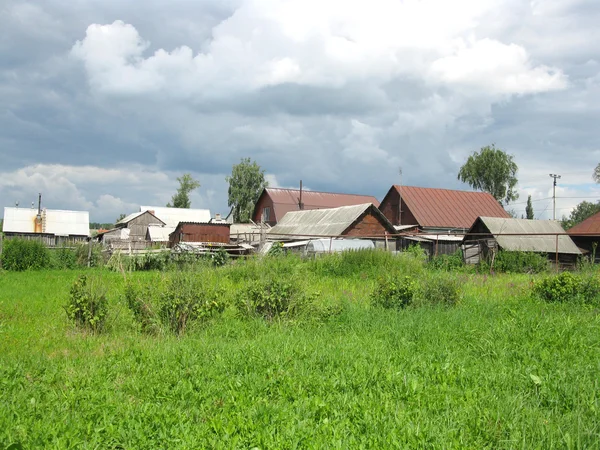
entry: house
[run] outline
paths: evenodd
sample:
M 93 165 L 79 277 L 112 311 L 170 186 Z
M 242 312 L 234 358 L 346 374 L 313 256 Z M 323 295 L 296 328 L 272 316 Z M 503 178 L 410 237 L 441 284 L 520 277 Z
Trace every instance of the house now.
M 272 240 L 292 240 L 313 237 L 361 237 L 370 238 L 377 237 L 384 242 L 386 233 L 392 235 L 397 232 L 392 225 L 373 203 L 366 203 L 357 205 L 334 208 L 293 211 L 286 213 L 280 222 L 268 231 L 267 237 Z
M 582 222 L 574 226 L 567 231 L 571 238 L 578 247 L 591 254 L 594 258 L 596 260 L 600 259 L 600 255 L 598 254 L 597 247 L 600 242 L 600 211 Z
M 230 224 L 226 223 L 205 223 L 183 222 L 179 222 L 175 229 L 169 236 L 169 246 L 173 247 L 181 243 L 214 243 L 229 244 L 230 240 Z
M 378 207 L 379 203 L 375 197 L 364 195 L 344 194 L 302 190 L 294 189 L 272 188 L 265 188 L 256 203 L 253 214 L 253 221 L 256 223 L 265 223 L 272 226 L 276 225 L 287 213 L 293 211 L 323 209 L 364 204 L 372 204 Z
M 30 208 L 4 207 L 3 232 L 7 239 L 16 238 L 39 240 L 48 246 L 57 246 L 69 243 L 86 241 L 89 237 L 89 211 L 79 211 L 42 209 L 40 204 L 38 209 Z
M 176 228 L 179 222 L 202 223 L 207 223 L 211 221 L 211 214 L 209 210 L 203 209 L 172 208 L 168 207 L 147 206 L 140 206 L 140 212 L 148 211 L 163 222 L 164 222 L 165 226 Z
M 129 240 L 134 241 L 141 241 L 146 240 L 149 225 L 150 226 L 166 226 L 165 222 L 157 217 L 151 211 L 145 210 L 147 211 L 138 212 L 130 214 L 116 223 L 115 228 L 125 228 L 129 229 Z
M 581 253 L 569 236 L 565 232 L 558 221 L 521 219 L 489 217 L 479 217 L 475 221 L 464 238 L 463 245 L 463 250 L 466 262 L 477 263 L 482 258 L 491 258 L 498 250 L 513 251 L 534 252 L 546 255 L 550 260 L 554 261 L 558 258 L 559 265 L 574 265 Z
M 466 191 L 393 185 L 380 204 L 379 209 L 392 224 L 398 226 L 416 225 L 420 231 L 439 233 L 464 232 L 469 229 L 476 219 L 480 216 L 506 218 L 511 217 L 491 194 L 483 192 Z

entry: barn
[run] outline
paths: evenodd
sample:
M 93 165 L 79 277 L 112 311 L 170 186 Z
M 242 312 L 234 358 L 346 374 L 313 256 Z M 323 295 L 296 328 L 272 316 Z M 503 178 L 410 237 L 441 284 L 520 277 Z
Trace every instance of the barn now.
M 180 222 L 169 237 L 169 247 L 173 247 L 181 243 L 214 243 L 229 244 L 230 240 L 230 224 L 226 223 L 206 223 Z
M 392 225 L 373 203 L 366 203 L 357 205 L 334 208 L 308 210 L 287 212 L 280 222 L 268 231 L 267 237 L 272 240 L 292 240 L 303 239 L 307 237 L 371 237 L 378 236 L 383 240 L 386 233 L 392 235 L 397 232 Z
M 596 261 L 600 260 L 600 256 L 598 253 L 597 248 L 600 241 L 600 211 L 582 222 L 569 229 L 567 232 L 578 247 L 590 255 Z
M 152 225 L 155 226 L 165 226 L 165 222 L 158 218 L 151 212 L 146 210 L 141 212 L 132 213 L 119 221 L 115 224 L 115 228 L 125 228 L 129 229 L 129 240 L 134 241 L 145 241 L 148 233 L 148 227 Z
M 510 216 L 491 194 L 483 192 L 466 191 L 393 185 L 382 201 L 379 209 L 392 224 L 401 226 L 416 225 L 420 231 L 444 234 L 456 232 L 465 233 L 479 216 L 489 217 L 510 218 Z
M 463 242 L 463 249 L 466 262 L 471 263 L 477 263 L 483 258 L 488 259 L 499 250 L 511 251 L 532 252 L 546 255 L 550 260 L 555 261 L 558 257 L 558 263 L 562 265 L 574 265 L 581 253 L 569 236 L 565 232 L 558 221 L 542 220 L 515 219 L 511 218 L 507 219 L 494 217 L 479 217 L 475 221 L 466 235 Z
M 253 214 L 253 221 L 256 223 L 265 223 L 271 226 L 276 225 L 288 212 L 305 210 L 326 209 L 355 205 L 367 204 L 367 203 L 379 206 L 378 200 L 374 197 L 366 195 L 344 194 L 293 189 L 271 188 L 265 188 L 259 197 L 255 206 Z

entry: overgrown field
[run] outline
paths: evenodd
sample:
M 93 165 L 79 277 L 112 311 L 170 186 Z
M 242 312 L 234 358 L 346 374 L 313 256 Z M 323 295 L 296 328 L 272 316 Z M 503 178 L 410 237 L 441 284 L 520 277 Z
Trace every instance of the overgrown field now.
M 584 278 L 549 278 L 545 275 L 484 275 L 426 269 L 416 258 L 363 255 L 304 261 L 285 257 L 218 267 L 196 265 L 179 271 L 118 273 L 100 269 L 27 272 L 0 272 L 0 448 L 544 448 L 600 448 L 600 313 L 595 272 Z M 106 316 L 98 327 L 77 326 L 66 318 L 65 306 L 82 292 L 80 275 L 84 273 L 90 290 L 107 298 Z

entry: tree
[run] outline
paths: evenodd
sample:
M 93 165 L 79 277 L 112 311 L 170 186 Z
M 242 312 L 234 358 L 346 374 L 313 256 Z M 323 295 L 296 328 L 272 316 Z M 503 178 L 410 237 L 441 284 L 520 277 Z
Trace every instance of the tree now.
M 531 220 L 534 219 L 534 213 L 532 204 L 531 195 L 529 195 L 528 198 L 526 208 L 526 218 Z
M 458 175 L 459 180 L 468 184 L 475 189 L 488 192 L 502 204 L 507 205 L 518 198 L 518 194 L 515 189 L 517 182 L 516 176 L 518 168 L 512 157 L 502 150 L 497 148 L 493 145 L 481 148 L 480 152 L 475 151 L 467 160 L 465 164 L 460 168 Z
M 181 183 L 177 190 L 176 194 L 172 196 L 171 202 L 167 204 L 167 207 L 180 208 L 191 208 L 191 202 L 189 196 L 190 192 L 200 187 L 200 183 L 192 177 L 190 173 L 186 173 L 176 179 Z
M 122 213 L 121 213 L 118 217 L 115 223 L 118 223 L 119 222 L 126 217 L 126 214 Z
M 264 172 L 255 161 L 251 162 L 250 158 L 242 158 L 240 163 L 233 165 L 231 176 L 227 176 L 225 180 L 229 183 L 228 196 L 228 206 L 233 207 L 233 216 L 234 222 L 243 223 L 249 222 L 252 217 L 254 207 L 263 189 L 268 186 L 268 182 L 264 179 Z
M 600 164 L 599 162 L 597 166 L 596 166 L 592 175 L 592 177 L 596 183 L 600 183 Z
M 564 216 L 561 221 L 562 227 L 567 230 L 580 223 L 600 211 L 600 201 L 594 203 L 586 201 L 583 201 L 576 206 L 571 212 L 568 218 Z

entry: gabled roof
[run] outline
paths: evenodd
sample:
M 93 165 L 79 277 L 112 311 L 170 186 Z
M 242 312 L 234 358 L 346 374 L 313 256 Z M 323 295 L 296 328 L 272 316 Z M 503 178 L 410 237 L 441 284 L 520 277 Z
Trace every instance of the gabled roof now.
M 556 245 L 556 235 L 552 235 L 547 233 L 565 233 L 559 221 L 541 220 L 515 219 L 511 218 L 507 219 L 492 217 L 479 217 L 472 226 L 470 233 L 480 221 L 494 237 L 502 249 L 510 251 L 526 251 L 542 253 L 555 253 L 557 248 Z M 564 254 L 582 254 L 573 242 L 569 236 L 563 234 L 558 236 L 558 252 Z M 518 233 L 522 233 L 525 235 L 513 235 Z M 512 235 L 501 235 L 503 234 L 514 234 Z
M 574 226 L 566 232 L 570 234 L 583 233 L 596 233 L 600 236 L 600 211 L 582 222 Z
M 320 209 L 371 203 L 378 207 L 380 202 L 373 196 L 352 194 L 345 194 L 324 192 L 307 190 L 302 190 L 302 196 L 303 210 L 309 210 Z M 284 217 L 287 212 L 299 210 L 298 204 L 300 197 L 300 189 L 265 188 L 259 197 L 252 216 L 256 218 L 257 208 L 264 195 L 269 195 L 273 203 L 273 213 L 276 221 L 280 221 Z
M 283 239 L 296 236 L 341 236 L 355 221 L 368 212 L 372 212 L 382 223 L 390 233 L 394 234 L 395 230 L 391 224 L 379 210 L 371 203 L 359 204 L 361 205 L 346 206 L 335 208 L 294 211 L 289 212 L 272 228 L 268 231 L 268 235 L 275 238 L 280 237 Z
M 209 210 L 203 209 L 170 208 L 168 207 L 148 206 L 140 206 L 140 212 L 149 211 L 156 217 L 164 222 L 167 227 L 176 227 L 179 222 L 193 222 L 206 223 L 211 220 L 211 215 Z
M 165 225 L 165 222 L 159 218 L 154 214 L 150 211 L 142 211 L 134 213 L 128 215 L 116 223 L 116 225 L 125 224 L 126 224 L 139 217 L 146 213 L 150 214 L 164 225 Z
M 421 227 L 462 228 L 468 229 L 479 216 L 509 218 L 511 217 L 491 194 L 484 192 L 466 191 L 393 185 L 382 201 L 383 205 L 392 191 L 397 191 L 406 205 Z

